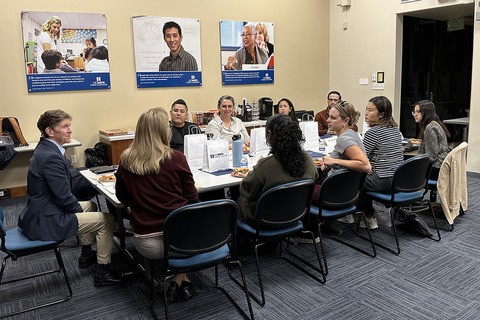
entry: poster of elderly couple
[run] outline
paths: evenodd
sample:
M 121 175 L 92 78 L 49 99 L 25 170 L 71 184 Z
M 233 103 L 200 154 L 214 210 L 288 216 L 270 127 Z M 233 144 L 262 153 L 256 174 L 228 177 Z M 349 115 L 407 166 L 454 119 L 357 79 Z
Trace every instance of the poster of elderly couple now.
M 108 49 L 107 26 L 105 14 L 99 13 L 45 12 L 41 11 L 22 11 L 21 16 L 26 75 L 28 92 L 68 91 L 73 90 L 100 90 L 110 89 L 110 62 Z M 153 16 L 138 16 L 132 18 L 136 82 L 138 88 L 202 86 L 201 32 L 199 19 Z M 274 83 L 274 36 L 273 23 L 241 21 L 220 21 L 220 69 L 222 73 L 222 84 L 230 85 Z

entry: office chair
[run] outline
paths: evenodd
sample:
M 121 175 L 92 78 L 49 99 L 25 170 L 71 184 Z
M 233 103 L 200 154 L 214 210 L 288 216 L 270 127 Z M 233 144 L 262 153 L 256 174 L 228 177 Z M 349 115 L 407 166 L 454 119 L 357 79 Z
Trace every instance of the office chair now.
M 260 298 L 250 293 L 250 297 L 261 306 L 265 305 L 265 299 L 264 288 L 259 263 L 259 248 L 263 246 L 269 241 L 286 239 L 304 230 L 302 220 L 308 213 L 314 186 L 313 180 L 302 180 L 283 184 L 270 189 L 263 193 L 258 200 L 255 211 L 255 222 L 254 227 L 239 219 L 237 226 L 254 238 L 253 242 L 258 280 L 260 289 Z M 280 241 L 279 252 L 280 258 L 288 262 L 318 282 L 325 283 L 325 275 L 319 254 L 314 240 L 315 238 L 313 232 L 306 231 L 311 237 L 319 266 L 317 267 L 303 259 L 299 260 L 321 275 L 321 279 L 295 262 L 282 255 L 282 245 Z M 229 271 L 229 275 L 240 287 L 241 285 Z M 289 252 L 294 257 L 298 259 L 299 257 Z M 290 241 L 287 241 L 287 250 L 290 243 Z
M 371 191 L 366 191 L 365 196 L 383 204 L 388 208 L 401 208 L 413 205 L 424 198 L 431 166 L 428 154 L 421 154 L 404 161 L 396 170 L 394 174 L 390 193 L 383 193 Z M 396 244 L 396 250 L 392 249 L 381 243 L 375 242 L 375 244 L 390 252 L 398 255 L 400 251 L 399 241 L 395 224 L 395 210 L 389 210 L 393 230 Z M 429 237 L 436 241 L 440 241 L 441 237 L 433 211 L 431 202 L 426 200 L 433 219 L 434 224 L 437 234 L 437 240 L 431 236 Z
M 4 226 L 4 214 L 2 209 L 0 207 L 0 251 L 6 255 L 3 257 L 2 266 L 0 272 L 0 285 L 11 283 L 61 271 L 63 272 L 64 280 L 69 292 L 68 296 L 59 300 L 49 302 L 7 314 L 0 315 L 0 318 L 8 317 L 22 313 L 57 304 L 72 299 L 72 290 L 66 270 L 58 246 L 64 241 L 49 241 L 31 240 L 24 236 L 18 227 L 6 230 Z M 6 268 L 6 264 L 8 259 L 15 261 L 19 258 L 42 252 L 49 250 L 54 250 L 59 268 L 57 269 L 46 271 L 11 280 L 2 282 L 3 275 Z
M 363 212 L 357 210 L 357 203 L 361 194 L 366 175 L 367 174 L 346 169 L 335 172 L 327 177 L 322 184 L 319 196 L 319 207 L 312 205 L 310 207 L 310 216 L 317 221 L 319 233 L 320 243 L 325 269 L 325 274 L 328 275 L 328 267 L 322 238 L 321 223 L 328 223 L 351 214 L 358 213 L 359 217 L 356 229 L 357 235 L 359 231 L 360 218 L 366 223 L 366 219 Z M 371 245 L 372 253 L 340 238 L 329 234 L 329 238 L 348 246 L 356 250 L 372 257 L 376 257 L 376 249 L 369 229 L 367 227 L 368 238 Z
M 250 319 L 254 319 L 253 312 L 243 271 L 242 265 L 236 258 L 236 242 L 237 206 L 234 201 L 226 199 L 202 202 L 185 206 L 175 210 L 167 216 L 164 226 L 164 258 L 161 273 L 163 277 L 163 289 L 165 308 L 165 316 L 168 320 L 167 283 L 178 274 L 187 273 L 214 267 L 215 271 L 215 287 L 220 290 L 232 303 L 238 310 L 244 318 L 249 318 L 228 293 L 222 288 L 218 286 L 218 265 L 224 263 L 230 268 L 233 264 L 239 268 L 249 311 Z M 157 319 L 153 306 L 154 298 L 154 260 L 151 260 L 150 271 L 150 310 L 153 317 Z

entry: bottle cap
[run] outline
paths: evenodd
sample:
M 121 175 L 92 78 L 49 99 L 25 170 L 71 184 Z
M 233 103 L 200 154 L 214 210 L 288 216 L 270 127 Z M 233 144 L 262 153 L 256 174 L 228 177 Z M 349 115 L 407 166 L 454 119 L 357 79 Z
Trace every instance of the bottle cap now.
M 236 134 L 232 136 L 232 141 L 240 140 L 241 139 L 241 135 L 240 134 Z

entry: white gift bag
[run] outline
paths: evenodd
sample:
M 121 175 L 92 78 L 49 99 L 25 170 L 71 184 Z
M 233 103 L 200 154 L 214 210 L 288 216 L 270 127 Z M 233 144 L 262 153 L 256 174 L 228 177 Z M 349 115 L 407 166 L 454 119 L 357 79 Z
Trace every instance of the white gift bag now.
M 189 134 L 184 136 L 184 154 L 186 158 L 189 165 L 192 166 L 201 166 L 203 163 L 204 145 L 207 140 L 206 135 L 202 134 Z
M 218 139 L 214 140 L 210 139 L 205 142 L 204 147 L 203 161 L 202 170 L 208 172 L 213 172 L 225 170 L 229 169 L 229 152 L 228 141 L 224 139 Z
M 306 150 L 319 151 L 319 144 L 318 127 L 318 123 L 314 121 L 313 122 L 314 118 L 310 116 L 305 119 L 302 119 L 302 120 L 299 124 L 305 139 L 304 148 Z
M 250 134 L 250 155 L 254 156 L 258 156 L 268 154 L 269 150 L 270 152 L 270 147 L 267 145 L 266 140 L 266 134 L 264 126 L 259 128 L 255 128 L 251 129 Z

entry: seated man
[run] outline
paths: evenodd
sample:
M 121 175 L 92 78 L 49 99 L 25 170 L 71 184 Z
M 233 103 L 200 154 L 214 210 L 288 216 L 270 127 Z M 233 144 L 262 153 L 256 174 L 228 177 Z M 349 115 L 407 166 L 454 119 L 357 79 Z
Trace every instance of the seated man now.
M 342 98 L 340 93 L 337 91 L 330 91 L 327 96 L 327 108 L 319 112 L 315 116 L 315 120 L 318 125 L 318 135 L 321 137 L 327 135 L 333 135 L 336 133 L 333 131 L 328 131 L 328 125 L 327 120 L 329 116 L 329 112 L 332 106 L 339 102 Z M 351 128 L 356 132 L 358 132 L 358 126 L 354 123 Z
M 184 151 L 184 136 L 190 134 L 202 133 L 201 129 L 195 124 L 190 122 L 186 122 L 188 115 L 188 108 L 186 102 L 182 99 L 178 99 L 172 104 L 170 113 L 172 126 L 171 129 L 172 134 L 170 143 L 170 147 L 183 153 Z
M 71 142 L 71 115 L 61 110 L 49 110 L 40 116 L 37 124 L 42 136 L 30 160 L 27 179 L 27 204 L 20 215 L 18 225 L 30 240 L 65 240 L 77 234 L 79 235 L 82 246 L 82 252 L 79 261 L 79 268 L 87 268 L 98 262 L 97 269 L 94 276 L 94 286 L 112 285 L 122 281 L 110 271 L 111 254 L 113 242 L 114 224 L 114 217 L 108 213 L 96 212 L 96 205 L 92 202 L 78 202 L 72 193 L 71 186 L 70 163 L 64 156 L 65 149 L 61 145 Z M 97 252 L 92 250 L 91 245 L 96 237 L 97 244 Z

